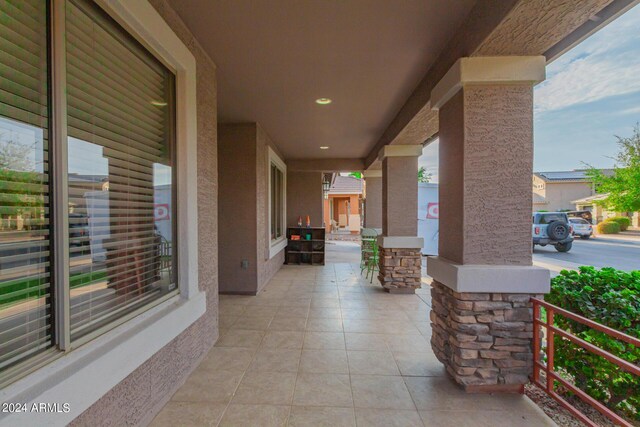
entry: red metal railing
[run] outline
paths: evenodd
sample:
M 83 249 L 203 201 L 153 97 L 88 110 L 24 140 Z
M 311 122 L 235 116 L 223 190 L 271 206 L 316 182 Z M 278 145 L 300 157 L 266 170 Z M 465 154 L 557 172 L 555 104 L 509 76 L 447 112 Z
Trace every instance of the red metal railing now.
M 624 426 L 632 427 L 632 424 L 558 374 L 554 369 L 554 339 L 556 335 L 560 336 L 592 353 L 603 357 L 623 370 L 640 377 L 640 367 L 587 342 L 565 330 L 559 328 L 554 325 L 554 316 L 558 315 L 572 320 L 625 342 L 640 348 L 640 340 L 616 330 L 603 325 L 541 300 L 532 298 L 534 323 L 534 361 L 532 382 L 543 390 L 578 419 L 589 426 L 597 427 L 598 425 L 556 392 L 555 387 L 556 382 L 560 384 L 615 423 Z M 541 327 L 545 329 L 546 335 L 546 348 L 542 347 Z M 545 307 L 546 315 L 546 320 L 541 318 L 541 307 Z M 541 354 L 544 350 L 546 357 L 546 364 L 541 359 Z M 544 381 L 540 379 L 543 371 L 546 377 Z

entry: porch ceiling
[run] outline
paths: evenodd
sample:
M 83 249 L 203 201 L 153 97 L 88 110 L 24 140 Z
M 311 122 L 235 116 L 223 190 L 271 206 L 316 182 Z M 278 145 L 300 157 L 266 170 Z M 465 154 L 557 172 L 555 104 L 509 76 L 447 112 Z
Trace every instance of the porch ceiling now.
M 168 0 L 218 66 L 218 118 L 222 122 L 259 122 L 275 141 L 285 158 L 364 158 L 370 151 L 473 7 L 475 0 L 409 0 L 398 2 L 383 0 L 352 0 L 330 1 L 304 0 L 255 1 L 251 0 Z M 314 101 L 322 96 L 334 100 L 327 106 L 317 105 Z M 319 146 L 330 146 L 329 150 L 321 150 Z

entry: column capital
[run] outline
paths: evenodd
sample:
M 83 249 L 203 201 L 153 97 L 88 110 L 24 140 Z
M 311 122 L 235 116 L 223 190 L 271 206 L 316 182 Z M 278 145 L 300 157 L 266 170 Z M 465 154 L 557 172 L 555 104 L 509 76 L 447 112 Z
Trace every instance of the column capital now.
M 419 157 L 422 153 L 423 145 L 386 145 L 379 151 L 378 155 L 378 159 L 381 161 L 389 157 Z
M 364 176 L 365 180 L 368 178 L 381 178 L 382 176 L 382 170 L 365 170 L 363 173 L 363 178 Z
M 437 84 L 432 91 L 430 100 L 432 109 L 438 110 L 463 87 L 468 84 L 503 84 L 528 83 L 532 85 L 545 80 L 545 73 L 546 61 L 545 56 L 508 56 L 486 57 L 468 57 L 460 58 Z

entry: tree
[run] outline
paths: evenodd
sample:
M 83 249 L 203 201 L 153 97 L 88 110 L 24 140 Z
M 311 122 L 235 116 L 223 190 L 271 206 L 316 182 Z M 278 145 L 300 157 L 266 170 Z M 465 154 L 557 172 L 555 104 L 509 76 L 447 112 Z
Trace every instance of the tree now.
M 429 183 L 432 177 L 432 174 L 427 172 L 425 167 L 423 166 L 419 168 L 418 173 L 418 182 L 421 183 Z
M 592 179 L 596 188 L 599 193 L 609 193 L 605 199 L 596 202 L 596 204 L 601 205 L 610 210 L 621 212 L 630 212 L 640 211 L 640 123 L 636 123 L 631 137 L 623 138 L 616 135 L 618 147 L 621 149 L 615 159 L 617 162 L 613 175 L 609 176 L 604 174 L 601 170 L 591 167 L 587 173 Z
M 353 177 L 358 179 L 362 179 L 362 172 L 352 172 L 347 176 Z

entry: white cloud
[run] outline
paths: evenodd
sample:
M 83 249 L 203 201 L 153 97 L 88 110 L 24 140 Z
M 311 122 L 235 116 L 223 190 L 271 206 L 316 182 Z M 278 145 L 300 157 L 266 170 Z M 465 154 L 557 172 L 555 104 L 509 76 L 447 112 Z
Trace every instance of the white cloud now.
M 591 102 L 614 96 L 628 94 L 640 91 L 640 57 L 637 53 L 637 49 L 640 44 L 640 33 L 637 29 L 640 18 L 640 7 L 636 7 L 622 17 L 612 23 L 547 67 L 547 80 L 536 87 L 535 95 L 535 112 L 543 112 L 557 110 L 579 104 Z

